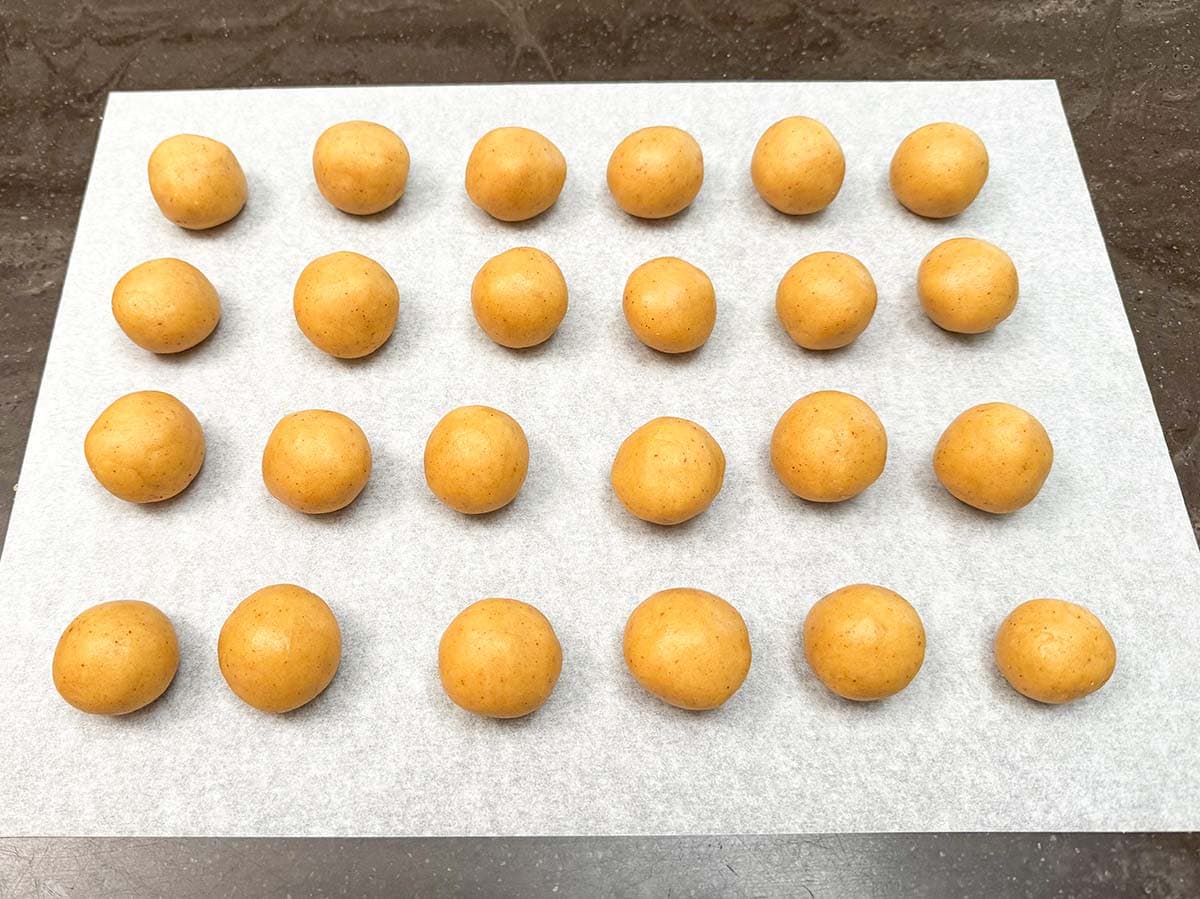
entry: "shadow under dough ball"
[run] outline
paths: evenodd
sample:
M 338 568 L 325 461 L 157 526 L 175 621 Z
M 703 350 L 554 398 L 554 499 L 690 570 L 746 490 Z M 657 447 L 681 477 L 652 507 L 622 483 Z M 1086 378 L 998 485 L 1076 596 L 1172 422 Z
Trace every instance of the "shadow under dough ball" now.
M 945 218 L 960 214 L 974 201 L 988 177 L 989 159 L 985 144 L 974 131 L 959 124 L 941 122 L 926 125 L 909 134 L 898 147 L 891 162 L 889 176 L 893 193 L 902 205 L 918 215 L 930 218 Z
M 766 130 L 756 145 L 751 162 L 751 177 L 757 192 L 767 203 L 780 212 L 790 215 L 806 215 L 820 211 L 833 202 L 841 188 L 845 173 L 845 161 L 842 148 L 827 127 L 820 122 L 804 116 L 792 116 L 778 121 Z
M 1116 648 L 1111 636 L 1100 619 L 1083 606 L 1062 600 L 1043 598 L 1030 600 L 1018 606 L 1001 624 L 995 639 L 995 660 L 1000 671 L 1013 688 L 1030 699 L 1049 704 L 1061 704 L 1076 700 L 1097 691 L 1107 683 L 1116 666 Z
M 293 297 L 293 312 L 299 328 L 315 347 L 335 357 L 350 359 L 367 356 L 383 345 L 393 333 L 398 318 L 399 294 L 397 286 L 386 270 L 374 260 L 353 252 L 340 251 L 317 258 L 305 267 L 295 285 Z
M 520 491 L 528 472 L 529 450 L 526 435 L 517 421 L 502 411 L 487 406 L 474 405 L 455 408 L 441 419 L 430 434 L 424 451 L 424 472 L 429 489 L 446 505 L 464 514 L 481 514 L 494 511 L 512 502 Z
M 659 417 L 638 428 L 623 441 L 615 457 L 611 471 L 611 483 L 618 498 L 627 510 L 639 519 L 661 525 L 676 525 L 697 516 L 709 507 L 722 488 L 727 461 L 720 446 L 710 433 L 695 422 L 675 417 Z
M 501 127 L 488 132 L 476 143 L 468 159 L 465 175 L 466 192 L 473 203 L 493 217 L 506 222 L 524 221 L 544 212 L 555 203 L 564 185 L 567 171 L 565 158 L 555 144 L 538 132 L 520 127 Z
M 238 161 L 228 146 L 210 138 L 188 134 L 181 134 L 163 140 L 153 151 L 148 162 L 148 179 L 151 192 L 163 215 L 178 226 L 192 230 L 204 230 L 224 223 L 235 217 L 244 206 L 247 196 L 246 179 Z
M 868 404 L 853 395 L 837 391 L 819 391 L 797 400 L 780 418 L 771 438 L 771 465 L 782 483 L 795 495 L 812 502 L 840 502 L 856 496 L 876 481 L 884 470 L 887 456 L 887 435 L 882 423 Z
M 366 436 L 359 426 L 347 416 L 329 410 L 305 410 L 287 415 L 279 421 L 269 436 L 262 458 L 262 476 L 268 491 L 278 500 L 293 509 L 308 514 L 325 514 L 344 508 L 357 498 L 368 481 L 372 466 L 372 452 Z
M 404 141 L 390 129 L 373 122 L 356 120 L 335 124 L 322 132 L 314 147 L 312 161 L 314 177 L 321 195 L 340 211 L 355 215 L 371 215 L 387 209 L 399 200 L 405 189 L 410 166 L 410 156 Z
M 675 215 L 691 204 L 700 191 L 704 176 L 703 154 L 699 145 L 691 135 L 680 129 L 668 126 L 655 126 L 638 130 L 624 138 L 612 153 L 607 168 L 607 182 L 611 193 L 618 205 L 627 213 L 640 218 L 659 219 Z

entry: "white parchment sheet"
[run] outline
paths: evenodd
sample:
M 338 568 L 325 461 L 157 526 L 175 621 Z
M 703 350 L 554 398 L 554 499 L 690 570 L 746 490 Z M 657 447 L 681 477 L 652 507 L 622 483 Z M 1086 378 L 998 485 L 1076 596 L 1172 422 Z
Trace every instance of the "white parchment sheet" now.
M 1200 826 L 1200 568 L 1194 539 L 1053 82 L 769 83 L 351 88 L 112 94 L 102 126 L 0 570 L 5 636 L 0 678 L 0 832 L 14 834 L 299 835 L 534 834 L 1026 829 L 1186 829 Z M 755 661 L 743 689 L 720 711 L 678 712 L 643 692 L 626 672 L 619 647 L 626 615 L 650 592 L 680 584 L 712 590 L 738 606 L 750 628 Z M 273 718 L 241 704 L 221 680 L 214 647 L 222 620 L 253 589 L 287 580 L 326 598 L 344 628 L 343 664 L 328 692 L 300 712 Z M 563 676 L 546 707 L 522 721 L 478 719 L 452 705 L 438 685 L 435 648 L 444 626 L 469 602 L 490 595 L 521 597 L 546 612 L 564 645 Z M 124 719 L 91 718 L 71 709 L 54 693 L 49 666 L 60 631 L 83 607 L 118 597 L 150 600 L 172 617 L 181 638 L 181 670 L 162 700 Z M 798 639 L 808 606 L 834 588 L 863 580 L 893 587 L 917 607 L 928 631 L 928 660 L 909 690 L 885 702 L 856 706 L 829 695 L 805 667 Z M 209 457 L 195 484 L 176 500 L 145 508 L 121 503 L 96 485 L 81 454 L 84 432 L 117 395 L 153 387 L 178 395 L 205 426 Z M 769 469 L 767 444 L 778 416 L 799 396 L 826 387 L 857 393 L 879 412 L 891 441 L 884 476 L 858 499 L 835 506 L 808 505 L 788 494 Z M 965 407 L 1008 400 L 1037 414 L 1055 442 L 1055 466 L 1038 500 L 1011 517 L 991 517 L 956 502 L 936 484 L 929 461 L 939 433 Z M 1109 625 L 1120 655 L 1106 689 L 1070 707 L 1042 707 L 1015 694 L 993 669 L 990 640 L 1003 617 L 1020 601 L 1047 595 L 1084 602 Z M 646 419 L 667 413 L 700 421 L 728 456 L 725 489 L 704 516 L 670 530 L 633 520 L 612 496 L 607 472 L 619 442 Z M 515 504 L 490 516 L 467 518 L 439 504 L 424 485 L 421 458 L 426 435 L 444 412 L 466 402 L 495 405 L 519 419 L 531 441 L 530 477 Z M 286 412 L 315 407 L 342 410 L 366 430 L 376 465 L 359 502 L 332 517 L 305 517 L 270 499 L 260 479 L 259 456 L 271 427 Z M 325 356 L 305 341 L 290 312 L 294 279 L 313 257 L 344 248 L 370 255 L 392 272 L 402 295 L 398 332 L 373 358 L 348 363 Z M 172 254 L 196 264 L 220 290 L 225 315 L 210 341 L 178 357 L 155 357 L 128 342 L 110 316 L 111 287 L 135 263 Z M 941 332 L 924 317 L 914 294 L 917 263 L 938 241 L 976 235 L 1006 248 L 1021 273 L 1020 305 L 995 333 L 970 339 Z M 792 346 L 774 317 L 774 288 L 792 262 L 818 249 L 851 252 L 871 269 L 879 288 L 879 312 L 849 349 L 817 355 Z M 473 323 L 468 287 L 485 259 L 514 245 L 537 245 L 558 260 L 570 287 L 570 313 L 550 343 L 521 353 L 494 346 Z M 963 122 L 980 133 L 991 153 L 991 175 L 977 203 L 953 221 L 922 221 L 894 202 L 885 177 L 893 149 L 911 129 L 936 119 Z M 464 161 L 478 136 L 506 123 L 530 126 L 552 138 L 569 162 L 567 185 L 553 210 L 526 224 L 498 224 L 470 205 L 463 188 Z M 233 147 L 249 179 L 249 201 L 240 218 L 211 232 L 187 233 L 164 220 L 148 193 L 145 161 L 158 141 L 179 131 L 212 135 Z M 366 220 L 337 213 L 315 190 L 309 154 L 324 127 L 353 117 L 379 121 L 401 133 L 413 156 L 408 192 L 394 210 Z M 607 155 L 629 130 L 663 122 L 687 128 L 703 146 L 707 177 L 696 204 L 674 220 L 644 223 L 621 214 L 604 187 Z M 760 132 L 786 114 L 809 114 L 831 127 L 848 159 L 844 189 L 830 209 L 806 219 L 779 216 L 753 193 L 748 161 Z M 673 253 L 701 266 L 715 282 L 720 316 L 709 344 L 686 358 L 666 358 L 635 342 L 620 313 L 624 279 L 643 260 Z

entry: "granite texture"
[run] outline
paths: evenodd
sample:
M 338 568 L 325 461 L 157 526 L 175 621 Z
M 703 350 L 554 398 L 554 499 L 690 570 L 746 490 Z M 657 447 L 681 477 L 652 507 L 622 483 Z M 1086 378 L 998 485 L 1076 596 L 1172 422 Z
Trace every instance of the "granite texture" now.
M 507 0 L 188 1 L 174 0 L 7 0 L 0 8 L 0 531 L 6 523 L 104 100 L 107 90 L 364 83 L 746 78 L 794 79 L 1057 78 L 1193 524 L 1200 523 L 1200 392 L 1197 388 L 1197 335 L 1200 331 L 1200 234 L 1196 176 L 1200 168 L 1200 5 L 1191 0 L 986 2 L 881 1 L 869 3 L 676 0 L 580 3 Z M 931 836 L 442 841 L 0 841 L 0 895 L 177 895 L 402 892 L 621 894 L 882 895 L 902 890 L 925 894 L 1200 895 L 1200 838 L 1191 835 Z

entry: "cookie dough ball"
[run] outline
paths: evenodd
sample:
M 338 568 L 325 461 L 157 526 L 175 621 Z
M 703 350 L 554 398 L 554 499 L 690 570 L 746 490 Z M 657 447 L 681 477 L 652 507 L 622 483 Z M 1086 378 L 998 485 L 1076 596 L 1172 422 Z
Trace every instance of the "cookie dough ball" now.
M 928 218 L 946 218 L 962 213 L 974 200 L 988 177 L 989 163 L 986 147 L 976 133 L 961 125 L 943 122 L 923 126 L 906 137 L 897 149 L 890 166 L 890 184 L 897 199 L 912 212 Z
M 630 672 L 641 686 L 670 705 L 689 710 L 706 710 L 720 707 L 741 687 L 752 663 L 748 630 L 739 612 L 728 601 L 700 589 L 676 588 L 657 592 L 641 603 L 629 617 L 624 631 L 623 654 Z
M 958 333 L 974 334 L 989 331 L 1009 316 L 1015 308 L 1018 297 L 1018 273 L 1010 257 L 1002 250 L 989 242 L 973 238 L 954 238 L 939 244 L 923 259 L 918 271 L 918 293 L 923 309 L 932 321 L 945 330 Z
M 467 514 L 489 513 L 508 504 L 518 495 L 528 473 L 529 451 L 526 435 L 516 420 L 502 411 L 482 405 L 471 405 L 454 409 L 440 420 L 429 436 L 424 455 L 425 476 L 431 491 L 444 503 L 457 511 Z
M 1049 704 L 1067 703 L 1099 690 L 1111 678 L 1116 662 L 1116 648 L 1111 636 L 1101 621 L 1084 606 L 1058 599 L 1040 598 L 1021 603 L 1002 623 L 995 640 L 995 657 L 998 668 L 1013 688 L 1030 699 Z
M 245 176 L 234 154 L 225 144 L 203 136 L 181 134 L 169 138 L 160 143 L 151 154 L 148 165 L 149 185 L 155 201 L 166 218 L 185 229 L 200 230 L 214 227 L 232 219 L 240 212 L 246 200 L 247 188 Z
M 327 604 L 312 592 L 292 584 L 279 584 L 260 589 L 243 600 L 228 617 L 220 631 L 217 650 L 220 670 L 231 690 L 248 705 L 265 712 L 284 713 L 303 706 L 323 692 L 332 680 L 339 666 L 341 653 L 341 635 L 337 620 Z
M 532 247 L 517 247 L 489 259 L 475 276 L 471 290 L 471 299 L 474 315 L 482 330 L 495 342 L 508 348 L 524 348 L 534 346 L 548 340 L 555 332 L 565 316 L 568 306 L 568 288 L 561 271 L 549 255 Z
M 793 116 L 778 121 L 764 132 L 754 150 L 751 166 L 751 175 L 755 188 L 763 199 L 778 211 L 790 215 L 805 215 L 821 211 L 834 200 L 842 185 L 845 172 L 845 160 L 841 147 L 828 128 L 816 120 L 803 116 Z
M 370 354 L 384 344 L 393 332 L 398 316 L 399 294 L 396 284 L 384 268 L 372 259 L 353 252 L 341 251 L 317 258 L 306 266 L 295 285 L 293 303 L 295 318 L 302 332 L 319 349 L 337 358 L 359 358 Z
M 612 466 L 611 481 L 617 497 L 629 512 L 640 519 L 660 525 L 676 525 L 697 516 L 710 506 L 723 485 L 726 463 L 722 449 L 709 432 L 695 422 L 673 417 L 660 417 L 647 422 L 627 437 L 618 450 Z
M 836 391 L 820 391 L 806 396 L 794 403 L 781 417 L 773 433 L 771 444 L 771 464 L 778 477 L 792 493 L 811 502 L 840 502 L 856 496 L 876 481 L 884 469 L 887 453 L 887 436 L 881 421 L 869 405 L 853 395 Z
M 702 270 L 676 257 L 662 257 L 645 262 L 633 271 L 627 281 L 623 298 L 623 311 L 631 330 L 642 343 L 661 352 L 674 354 L 690 352 L 704 344 L 712 332 L 716 318 L 716 300 L 712 282 Z
M 62 634 L 54 653 L 52 669 L 55 687 L 64 700 L 84 713 L 105 715 L 123 715 L 148 705 L 164 693 L 175 675 L 179 659 L 177 637 L 170 620 L 154 606 L 143 601 L 119 600 L 93 606 L 76 617 Z
M 680 129 L 667 126 L 657 126 L 637 130 L 621 141 L 610 158 L 607 170 L 607 182 L 614 199 L 625 212 L 640 218 L 659 219 L 675 215 L 690 205 L 700 190 L 704 175 L 703 156 L 699 145 L 691 135 Z
M 541 133 L 521 127 L 501 127 L 488 132 L 474 146 L 467 163 L 465 181 L 467 193 L 473 203 L 496 219 L 508 222 L 527 220 L 545 211 L 555 203 L 564 185 L 566 174 L 566 161 L 557 147 Z
M 121 329 L 135 344 L 154 353 L 169 354 L 187 350 L 205 340 L 215 328 L 220 316 L 220 302 L 215 288 L 199 270 L 184 261 L 173 258 L 162 258 L 145 262 L 128 271 L 117 283 L 112 294 L 113 315 Z
M 514 599 L 487 598 L 470 605 L 454 619 L 444 633 L 439 644 L 438 663 L 441 682 L 446 693 L 453 702 L 467 711 L 494 718 L 515 718 L 529 714 L 543 705 L 554 689 L 562 667 L 561 647 L 551 624 L 535 606 Z
M 355 500 L 367 483 L 372 468 L 372 454 L 366 435 L 353 420 L 337 412 L 322 410 L 307 410 L 289 414 L 280 420 L 269 436 L 262 458 L 262 473 L 264 482 L 272 496 L 289 507 L 307 514 L 324 514 L 343 508 Z
M 803 631 L 804 651 L 809 664 L 824 685 L 843 698 L 859 701 L 877 700 L 893 695 L 908 686 L 922 666 L 925 653 L 925 633 L 921 619 L 915 609 L 899 594 L 880 586 L 857 584 L 837 589 L 814 604 L 806 618 Z
M 348 121 L 331 126 L 320 135 L 313 150 L 313 172 L 319 190 L 326 200 L 343 212 L 358 215 L 370 215 L 390 207 L 403 195 L 410 167 L 409 152 L 403 140 L 387 127 L 368 121 Z
M 876 286 L 867 268 L 851 255 L 834 252 L 818 252 L 805 257 L 791 267 L 780 282 L 776 297 L 776 310 L 780 320 L 791 339 L 800 346 L 812 350 L 828 350 L 843 347 L 852 342 L 866 329 L 876 309 L 877 297 Z
M 1013 512 L 1025 506 L 1035 498 L 1049 474 L 1053 461 L 1053 447 L 1045 429 L 1033 415 L 1013 405 L 996 402 L 974 406 L 957 417 L 944 432 L 935 449 L 933 465 L 938 480 L 957 499 L 980 510 L 998 514 Z
M 172 395 L 158 391 L 142 391 L 125 395 L 114 402 L 101 413 L 87 433 L 84 444 L 85 457 L 92 472 L 101 485 L 118 498 L 135 503 L 157 502 L 171 498 L 184 490 L 199 472 L 205 457 L 205 441 L 200 423 L 190 409 Z

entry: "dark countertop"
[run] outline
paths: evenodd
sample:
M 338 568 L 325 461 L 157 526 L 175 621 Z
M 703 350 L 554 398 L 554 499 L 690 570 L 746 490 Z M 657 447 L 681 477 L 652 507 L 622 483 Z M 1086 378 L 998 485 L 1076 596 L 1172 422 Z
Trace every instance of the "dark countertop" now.
M 7 0 L 0 11 L 0 531 L 5 528 L 105 97 L 110 90 L 367 83 L 665 79 L 965 79 L 1026 77 L 1057 78 L 1193 525 L 1200 523 L 1200 434 L 1197 348 L 1200 331 L 1200 4 L 1187 0 L 1111 0 L 802 2 L 693 0 L 558 2 L 535 0 L 256 0 Z M 184 895 L 320 893 L 602 894 L 887 895 L 900 891 L 931 895 L 1200 895 L 1200 835 L 830 835 L 826 836 L 483 840 L 0 840 L 0 895 Z

